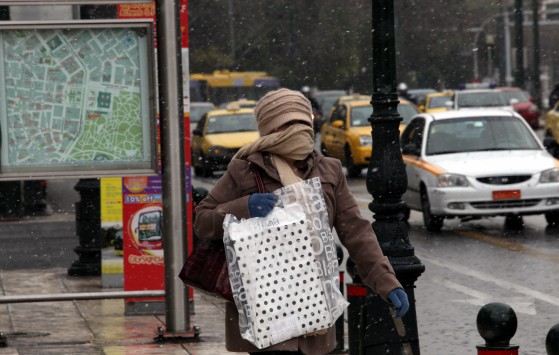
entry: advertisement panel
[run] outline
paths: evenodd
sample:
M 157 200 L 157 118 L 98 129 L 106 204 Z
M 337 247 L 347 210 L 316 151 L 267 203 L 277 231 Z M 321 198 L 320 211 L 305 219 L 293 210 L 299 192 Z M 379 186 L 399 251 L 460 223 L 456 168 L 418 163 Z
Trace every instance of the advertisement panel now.
M 150 176 L 148 177 L 126 177 L 122 179 L 123 207 L 123 236 L 124 258 L 124 289 L 128 291 L 149 290 L 164 290 L 164 282 L 163 234 L 162 223 L 163 214 L 162 205 L 162 179 L 158 176 Z M 161 311 L 163 306 L 154 304 L 164 299 L 152 299 L 126 299 L 125 312 L 129 314 L 149 313 Z

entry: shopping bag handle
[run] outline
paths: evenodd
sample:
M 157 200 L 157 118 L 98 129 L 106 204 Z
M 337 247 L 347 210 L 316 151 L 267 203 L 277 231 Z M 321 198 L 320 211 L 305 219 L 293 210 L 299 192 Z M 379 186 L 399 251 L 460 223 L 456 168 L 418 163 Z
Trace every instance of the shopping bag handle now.
M 259 193 L 264 193 L 266 192 L 264 186 L 258 167 L 254 164 L 253 163 L 249 163 L 250 166 L 256 181 L 257 186 Z

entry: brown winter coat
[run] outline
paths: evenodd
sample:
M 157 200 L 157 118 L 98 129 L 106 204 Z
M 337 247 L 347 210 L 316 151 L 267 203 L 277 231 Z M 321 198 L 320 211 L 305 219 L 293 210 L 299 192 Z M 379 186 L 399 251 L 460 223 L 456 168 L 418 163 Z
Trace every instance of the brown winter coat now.
M 329 222 L 336 230 L 340 241 L 348 251 L 350 256 L 356 264 L 363 281 L 385 300 L 389 292 L 397 287 L 401 287 L 388 260 L 382 253 L 375 235 L 369 222 L 361 217 L 358 207 L 349 189 L 339 160 L 325 157 L 318 152 L 314 152 L 297 167 L 304 170 L 303 179 L 320 176 L 325 200 L 328 208 Z M 197 237 L 205 239 L 221 239 L 223 235 L 222 225 L 225 215 L 230 213 L 239 218 L 250 218 L 248 207 L 249 195 L 258 191 L 249 162 L 258 166 L 267 192 L 271 192 L 282 187 L 277 171 L 272 165 L 268 155 L 257 152 L 244 159 L 234 159 L 230 164 L 227 171 L 196 209 L 196 217 L 194 226 Z M 269 351 L 274 350 L 295 351 L 299 349 L 306 354 L 325 354 L 333 350 L 336 344 L 335 327 L 331 327 L 325 335 L 301 336 L 261 350 Z M 241 337 L 238 322 L 238 314 L 234 303 L 228 302 L 226 306 L 226 347 L 228 351 L 239 352 L 255 352 L 259 350 Z

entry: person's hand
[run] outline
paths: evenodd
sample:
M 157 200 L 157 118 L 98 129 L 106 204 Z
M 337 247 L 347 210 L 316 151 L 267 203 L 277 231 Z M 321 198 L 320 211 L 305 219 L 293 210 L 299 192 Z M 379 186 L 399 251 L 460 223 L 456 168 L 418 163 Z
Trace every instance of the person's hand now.
M 394 316 L 399 318 L 404 316 L 407 312 L 409 308 L 409 303 L 407 295 L 402 288 L 397 288 L 389 292 L 388 297 L 389 301 L 391 302 L 391 306 L 395 308 L 397 312 Z
M 248 202 L 248 206 L 249 212 L 251 217 L 264 217 L 269 214 L 275 205 L 275 198 L 274 194 L 270 193 L 255 193 L 250 196 Z

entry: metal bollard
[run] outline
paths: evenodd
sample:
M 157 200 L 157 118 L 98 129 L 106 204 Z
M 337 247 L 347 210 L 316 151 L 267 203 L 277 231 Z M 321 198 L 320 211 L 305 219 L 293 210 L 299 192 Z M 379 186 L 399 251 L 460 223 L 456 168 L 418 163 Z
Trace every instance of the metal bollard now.
M 514 335 L 517 329 L 517 318 L 513 309 L 506 304 L 500 303 L 490 303 L 483 306 L 478 313 L 476 322 L 478 331 L 482 338 L 486 341 L 486 345 L 476 345 L 478 355 L 518 355 L 519 346 L 510 344 L 510 340 Z
M 362 283 L 349 283 L 346 285 L 347 295 L 347 299 L 350 304 L 348 308 L 348 339 L 349 355 L 359 355 L 364 354 L 364 345 L 366 322 L 366 304 L 367 286 Z
M 333 353 L 345 353 L 344 344 L 344 317 L 342 314 L 337 320 L 335 325 L 336 327 L 336 346 Z M 338 265 L 342 264 L 344 257 L 344 253 L 342 247 L 338 244 L 336 244 L 336 249 L 337 255 Z M 339 289 L 343 296 L 344 294 L 344 274 L 343 270 L 339 270 Z
M 559 355 L 559 323 L 555 325 L 549 330 L 549 331 L 546 338 L 546 349 L 547 355 Z

